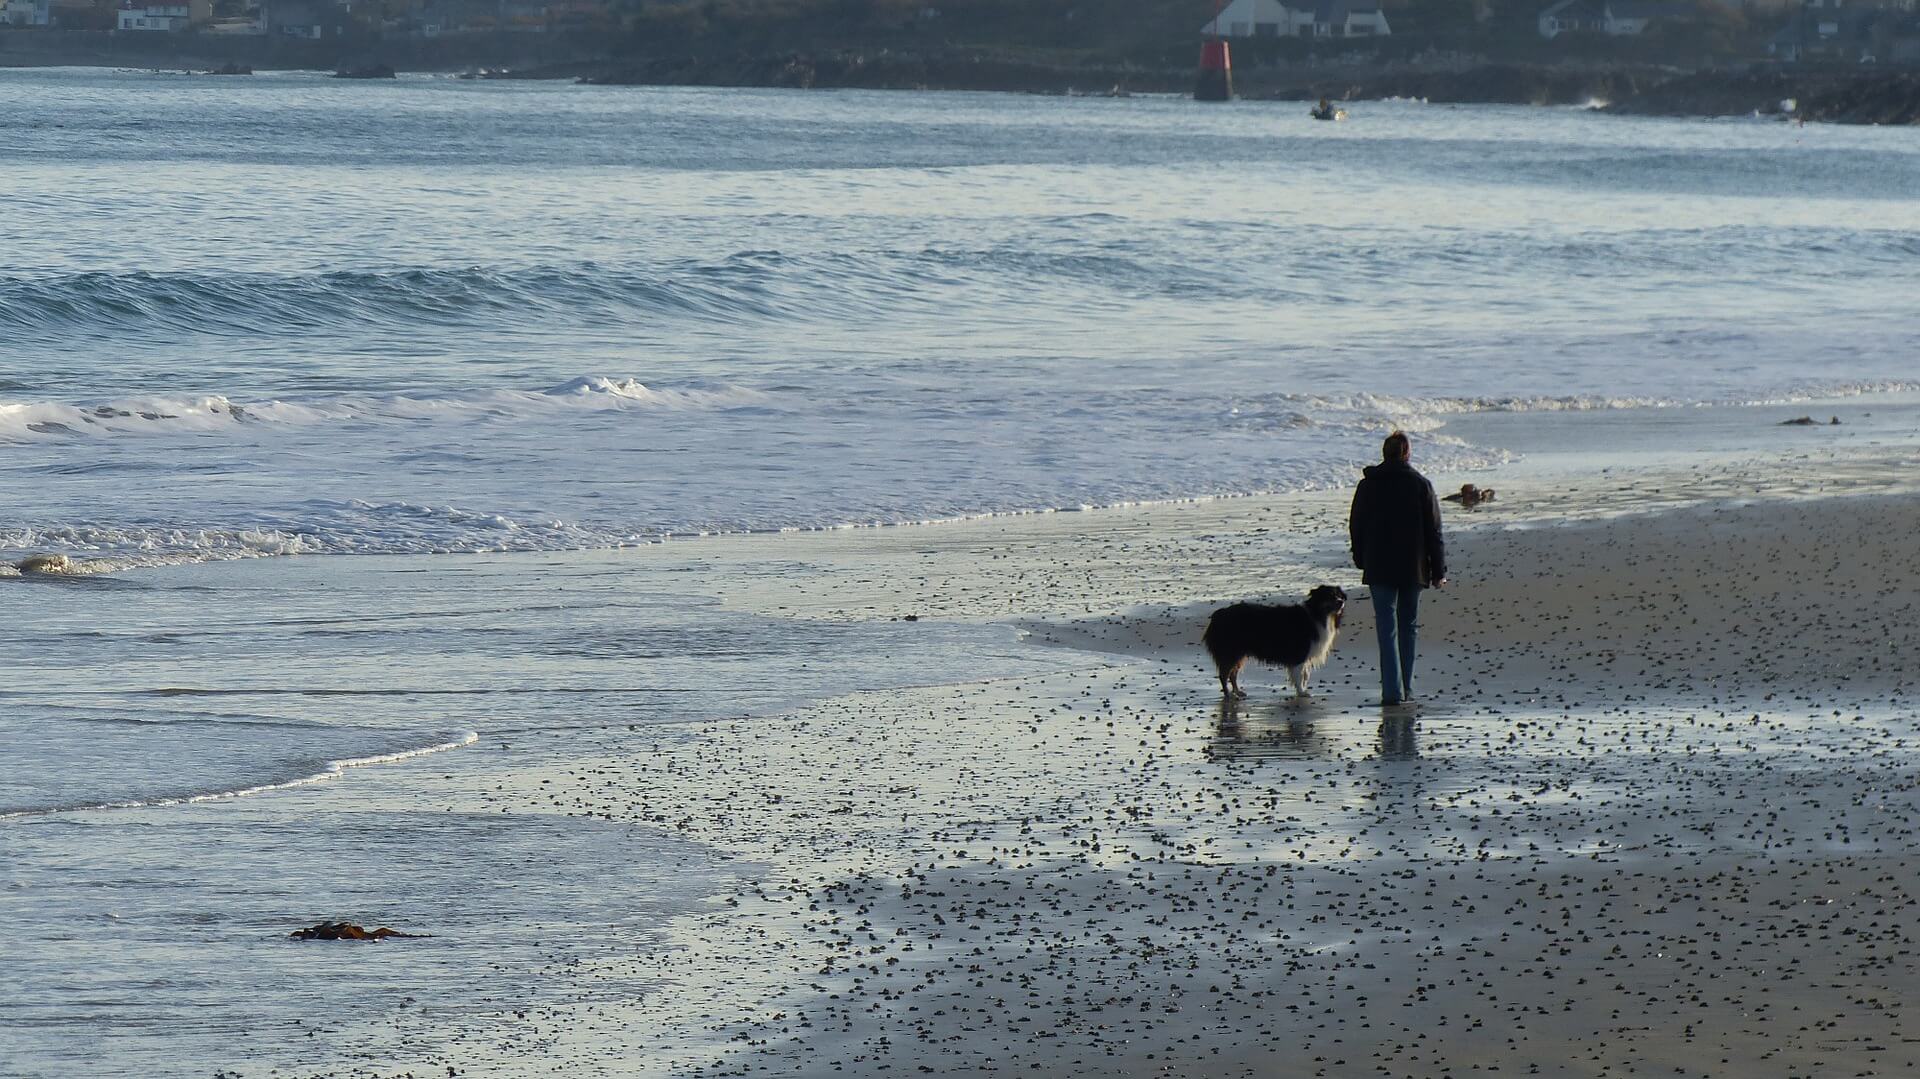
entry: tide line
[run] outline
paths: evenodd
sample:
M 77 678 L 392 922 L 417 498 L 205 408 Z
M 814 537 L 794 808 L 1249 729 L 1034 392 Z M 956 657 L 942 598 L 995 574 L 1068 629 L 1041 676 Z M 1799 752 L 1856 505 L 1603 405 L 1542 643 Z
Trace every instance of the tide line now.
M 25 809 L 0 812 L 0 820 L 74 812 L 159 807 L 236 799 L 269 792 L 314 784 L 338 778 L 351 768 L 390 763 L 465 747 L 478 741 L 478 732 L 466 731 L 452 741 L 370 756 L 331 760 L 318 772 L 289 779 L 240 788 L 149 800 L 132 800 Z

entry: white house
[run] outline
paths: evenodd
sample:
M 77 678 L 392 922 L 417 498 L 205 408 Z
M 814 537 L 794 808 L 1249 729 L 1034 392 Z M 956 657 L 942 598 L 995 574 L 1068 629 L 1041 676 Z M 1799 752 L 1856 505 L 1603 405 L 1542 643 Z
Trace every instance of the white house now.
M 1384 13 L 1376 0 L 1319 0 L 1313 13 L 1313 36 L 1344 38 L 1351 37 L 1388 36 L 1391 32 Z
M 1562 33 L 1577 32 L 1596 32 L 1614 36 L 1639 35 L 1655 20 L 1684 18 L 1698 14 L 1691 4 L 1667 2 L 1660 0 L 1561 0 L 1539 14 L 1537 25 L 1541 37 L 1551 39 Z
M 1201 35 L 1247 38 L 1296 37 L 1337 38 L 1390 35 L 1391 30 L 1377 0 L 1305 0 L 1296 7 L 1277 0 L 1234 0 L 1201 28 Z
M 45 27 L 51 24 L 51 0 L 5 0 L 0 6 L 0 23 L 17 27 Z
M 1311 11 L 1291 9 L 1278 0 L 1234 0 L 1219 11 L 1217 18 L 1202 28 L 1203 36 L 1219 35 L 1229 37 L 1270 37 L 1295 36 L 1297 21 L 1303 17 L 1311 19 Z
M 122 0 L 118 14 L 117 29 L 123 31 L 184 31 L 197 22 L 206 21 L 211 15 L 211 0 Z

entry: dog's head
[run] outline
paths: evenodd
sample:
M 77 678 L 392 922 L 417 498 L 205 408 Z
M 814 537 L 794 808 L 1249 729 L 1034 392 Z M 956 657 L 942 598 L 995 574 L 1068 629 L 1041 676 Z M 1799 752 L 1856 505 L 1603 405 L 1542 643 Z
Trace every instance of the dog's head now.
M 1306 607 L 1317 617 L 1323 618 L 1330 616 L 1334 619 L 1336 627 L 1340 624 L 1343 616 L 1347 595 L 1343 589 L 1330 585 L 1323 585 L 1310 590 L 1306 600 Z

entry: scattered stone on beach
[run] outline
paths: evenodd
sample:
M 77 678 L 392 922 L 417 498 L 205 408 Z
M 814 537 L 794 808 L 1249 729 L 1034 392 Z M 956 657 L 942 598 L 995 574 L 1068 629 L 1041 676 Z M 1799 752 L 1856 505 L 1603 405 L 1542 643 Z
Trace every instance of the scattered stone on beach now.
M 1462 486 L 1459 492 L 1443 496 L 1443 500 L 1461 504 L 1464 508 L 1471 509 L 1481 504 L 1494 500 L 1496 493 L 1492 488 L 1482 489 L 1468 482 Z
M 289 936 L 302 940 L 337 940 L 374 941 L 390 938 L 418 938 L 426 935 L 406 933 L 385 927 L 369 930 L 359 925 L 343 922 L 322 922 L 312 926 L 292 931 Z
M 1827 423 L 1823 424 L 1809 416 L 1804 416 L 1780 422 L 1781 426 L 1838 426 L 1841 422 L 1837 416 L 1831 417 Z

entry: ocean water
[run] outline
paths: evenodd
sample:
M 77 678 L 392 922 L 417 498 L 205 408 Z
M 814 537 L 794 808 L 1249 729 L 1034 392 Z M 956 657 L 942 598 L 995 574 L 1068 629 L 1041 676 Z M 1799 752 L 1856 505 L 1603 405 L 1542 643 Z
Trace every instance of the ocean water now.
M 1570 110 L 1366 104 L 1344 125 L 1313 124 L 1299 105 L 975 95 L 608 88 L 413 77 L 376 85 L 298 74 L 212 79 L 122 71 L 0 71 L 0 563 L 54 551 L 79 560 L 69 575 L 0 573 L 0 910 L 19 949 L 0 1008 L 0 1074 L 206 1074 L 211 1068 L 411 1063 L 462 1051 L 412 1004 L 509 1023 L 608 950 L 640 948 L 746 868 L 695 842 L 551 816 L 494 815 L 493 791 L 714 718 L 774 711 L 834 693 L 1019 673 L 1066 661 L 1017 646 L 1005 626 L 924 624 L 908 644 L 884 622 L 748 618 L 723 604 L 728 583 L 808 571 L 772 555 L 719 573 L 666 538 L 899 523 L 1344 485 L 1393 426 L 1416 432 L 1420 464 L 1437 473 L 1498 463 L 1589 415 L 1706 409 L 1731 433 L 1805 402 L 1907 400 L 1920 386 L 1920 144 L 1911 131 L 1617 118 Z M 284 931 L 331 916 L 431 923 L 451 938 L 374 966 L 314 962 Z M 645 979 L 599 976 L 591 993 L 644 994 Z
M 1759 401 L 1915 382 L 1913 303 L 1920 271 L 1920 152 L 1907 131 L 1615 119 L 1574 110 L 1460 109 L 1383 102 L 1345 125 L 1310 125 L 1297 108 L 1253 103 L 1202 111 L 1181 100 L 633 89 L 415 78 L 371 86 L 297 75 L 212 80 L 118 72 L 4 72 L 6 211 L 0 227 L 0 552 L 52 548 L 138 563 L 251 554 L 554 550 L 648 542 L 672 534 L 841 526 L 1309 487 L 1343 482 L 1388 426 L 1431 430 L 1459 410 Z M 1436 468 L 1497 461 L 1504 447 L 1451 443 L 1443 433 L 1422 454 Z

